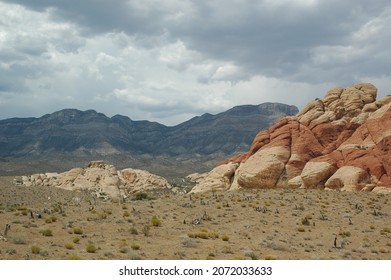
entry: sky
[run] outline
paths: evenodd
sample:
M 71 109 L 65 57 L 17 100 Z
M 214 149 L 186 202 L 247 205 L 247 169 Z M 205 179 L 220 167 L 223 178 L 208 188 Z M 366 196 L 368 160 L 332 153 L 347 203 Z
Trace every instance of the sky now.
M 136 120 L 156 121 L 168 125 L 174 125 L 204 113 L 218 113 L 237 105 L 281 102 L 301 108 L 314 98 L 322 98 L 329 89 L 336 86 L 345 87 L 361 82 L 372 82 L 378 89 L 378 98 L 391 93 L 391 2 L 387 0 L 168 0 L 161 1 L 152 0 L 0 0 L 0 119 L 15 117 L 37 117 L 66 108 L 83 110 L 92 109 L 110 116 L 121 114 Z

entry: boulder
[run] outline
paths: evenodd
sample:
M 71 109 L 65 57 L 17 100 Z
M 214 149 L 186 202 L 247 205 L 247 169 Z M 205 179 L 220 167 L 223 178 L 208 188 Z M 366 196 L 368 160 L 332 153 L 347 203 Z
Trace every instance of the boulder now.
M 222 189 L 273 188 L 279 187 L 300 188 L 321 188 L 354 191 L 372 191 L 377 192 L 391 191 L 391 94 L 376 101 L 377 90 L 374 85 L 367 83 L 359 83 L 345 89 L 339 87 L 331 89 L 327 92 L 323 99 L 318 98 L 308 103 L 296 116 L 284 117 L 268 129 L 260 132 L 256 136 L 248 152 L 235 156 L 221 163 L 225 165 L 232 163 L 239 165 L 231 179 L 232 183 L 229 188 L 224 182 Z M 212 170 L 213 178 L 207 175 L 202 182 L 202 187 L 195 186 L 195 189 L 205 191 L 216 186 L 215 182 L 225 181 L 220 173 Z M 208 180 L 213 183 L 208 184 Z
M 192 180 L 198 184 L 191 190 L 191 193 L 195 193 L 207 191 L 223 190 L 227 190 L 230 188 L 233 176 L 239 164 L 231 162 L 230 163 L 221 165 L 217 167 L 212 170 L 207 174 L 201 177 L 196 178 Z
M 119 171 L 112 165 L 108 164 L 103 161 L 91 161 L 86 168 L 75 168 L 63 173 L 57 173 L 35 174 L 28 176 L 22 176 L 23 185 L 28 186 L 47 186 L 58 187 L 63 189 L 79 191 L 83 190 L 87 190 L 95 194 L 99 197 L 109 198 L 112 197 L 126 197 L 131 194 L 157 189 L 172 188 L 166 179 L 143 170 L 133 169 L 129 168 Z

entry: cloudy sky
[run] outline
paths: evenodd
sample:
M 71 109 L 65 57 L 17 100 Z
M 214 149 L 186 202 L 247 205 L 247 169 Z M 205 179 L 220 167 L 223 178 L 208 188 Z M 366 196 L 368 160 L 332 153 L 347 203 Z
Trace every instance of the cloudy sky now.
M 93 109 L 111 116 L 118 114 L 126 115 L 135 120 L 145 119 L 173 125 L 206 112 L 217 113 L 241 104 L 259 104 L 263 102 L 281 102 L 302 107 L 311 99 L 322 97 L 329 88 L 336 86 L 346 87 L 357 82 L 371 82 L 379 88 L 378 97 L 391 93 L 391 2 L 387 0 L 152 0 L 0 0 L 0 119 L 14 117 L 41 116 L 64 108 Z

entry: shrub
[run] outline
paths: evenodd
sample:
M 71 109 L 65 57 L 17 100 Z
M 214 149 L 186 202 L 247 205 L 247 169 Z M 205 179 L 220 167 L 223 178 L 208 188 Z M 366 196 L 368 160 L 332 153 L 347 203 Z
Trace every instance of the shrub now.
M 53 236 L 52 231 L 51 229 L 44 229 L 46 230 L 42 230 L 41 232 L 43 236 L 47 236 L 48 237 Z
M 69 256 L 68 259 L 69 260 L 81 260 L 81 257 L 76 254 L 73 254 Z
M 156 227 L 157 227 L 161 225 L 161 223 L 160 219 L 155 216 L 153 216 L 151 220 L 152 225 Z
M 145 225 L 142 230 L 144 235 L 145 236 L 149 236 L 150 230 L 150 226 L 146 225 Z
M 25 238 L 24 237 L 16 236 L 13 238 L 13 243 L 19 245 L 27 244 L 27 242 Z
M 269 255 L 265 257 L 265 260 L 277 260 L 277 257 L 272 255 Z
M 135 195 L 134 200 L 144 200 L 148 199 L 148 194 L 146 193 L 139 193 Z
M 34 245 L 31 247 L 31 252 L 34 254 L 39 254 L 41 250 L 42 249 L 38 246 Z
M 73 238 L 73 243 L 77 244 L 80 240 L 81 239 L 77 236 Z
M 205 228 L 200 228 L 198 232 L 192 232 L 188 233 L 188 237 L 193 238 L 210 239 L 214 239 L 219 238 L 219 234 L 215 232 L 209 230 Z
M 50 223 L 55 222 L 57 221 L 57 217 L 53 216 L 46 218 L 45 221 L 46 223 Z
M 300 226 L 299 228 L 298 226 L 298 231 L 301 232 L 305 232 L 306 231 L 304 227 Z
M 306 217 L 304 217 L 304 219 L 303 217 L 301 221 L 302 225 L 304 225 L 309 226 L 310 224 L 310 222 L 308 218 Z
M 221 239 L 224 241 L 229 241 L 229 236 L 225 235 L 224 235 L 220 237 L 222 238 Z
M 131 214 L 127 211 L 124 211 L 123 213 L 123 217 L 129 217 L 130 215 Z
M 133 227 L 130 229 L 130 233 L 134 235 L 137 235 L 138 233 L 137 229 Z
M 66 249 L 70 250 L 74 249 L 74 245 L 71 243 L 65 243 L 64 245 Z
M 95 245 L 93 244 L 88 244 L 86 247 L 86 251 L 89 253 L 95 253 L 97 249 Z
M 135 250 L 139 250 L 140 249 L 140 245 L 136 243 L 133 243 L 131 246 L 132 249 Z
M 350 231 L 344 230 L 340 230 L 339 233 L 339 235 L 345 237 L 349 237 L 351 235 Z
M 82 235 L 83 234 L 83 230 L 79 228 L 75 228 L 73 231 L 74 234 Z

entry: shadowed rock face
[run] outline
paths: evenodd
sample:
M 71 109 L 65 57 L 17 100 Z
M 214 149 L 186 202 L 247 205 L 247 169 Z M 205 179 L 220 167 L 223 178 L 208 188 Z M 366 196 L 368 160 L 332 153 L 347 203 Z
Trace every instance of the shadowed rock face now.
M 387 96 L 380 100 L 376 100 L 377 88 L 371 84 L 355 84 L 347 89 L 337 88 L 329 90 L 324 98 L 312 101 L 295 116 L 282 118 L 274 125 L 268 129 L 258 133 L 247 153 L 241 154 L 221 163 L 221 165 L 236 163 L 238 167 L 229 179 L 232 183 L 224 189 L 267 188 L 285 187 L 296 188 L 321 188 L 364 191 L 391 191 L 391 96 Z M 216 184 L 211 184 L 207 174 L 192 191 L 195 192 L 208 189 L 208 185 L 215 189 Z M 212 182 L 217 182 L 215 176 Z

